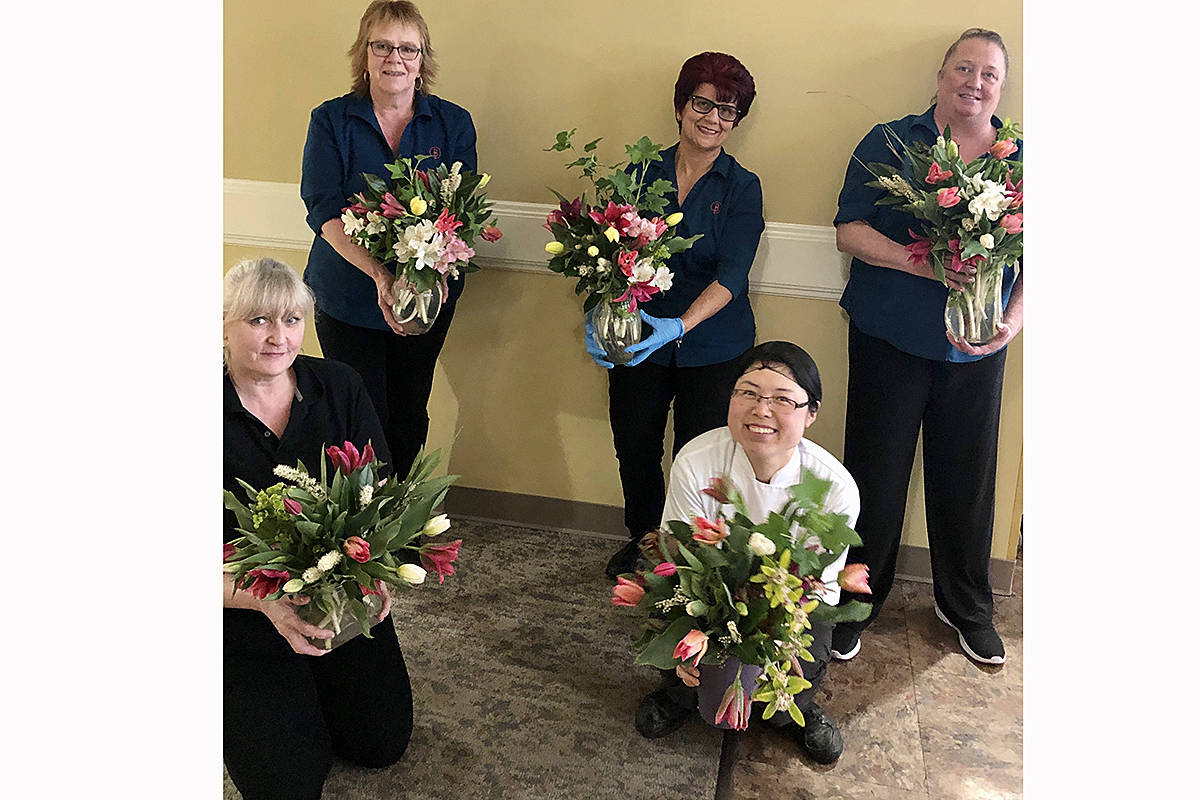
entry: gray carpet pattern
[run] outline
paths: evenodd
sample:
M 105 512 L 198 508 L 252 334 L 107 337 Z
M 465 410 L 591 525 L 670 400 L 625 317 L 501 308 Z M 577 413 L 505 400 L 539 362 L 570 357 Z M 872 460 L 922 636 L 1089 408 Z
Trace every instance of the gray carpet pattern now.
M 457 520 L 441 540 L 463 539 L 457 575 L 399 595 L 392 610 L 413 685 L 415 730 L 405 757 L 391 768 L 370 771 L 337 761 L 326 783 L 324 798 L 373 800 L 472 798 L 520 799 L 713 797 L 716 785 L 722 733 L 695 718 L 676 733 L 661 740 L 644 740 L 632 726 L 637 701 L 657 684 L 656 670 L 633 666 L 637 614 L 610 606 L 611 585 L 602 572 L 605 562 L 620 543 L 608 538 Z M 240 800 L 240 795 L 225 776 L 225 800 Z

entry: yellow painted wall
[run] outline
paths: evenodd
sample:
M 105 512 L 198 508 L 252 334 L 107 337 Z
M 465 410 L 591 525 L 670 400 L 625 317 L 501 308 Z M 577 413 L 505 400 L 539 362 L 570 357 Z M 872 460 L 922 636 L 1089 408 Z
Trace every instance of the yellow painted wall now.
M 670 93 L 681 61 L 702 49 L 723 50 L 737 55 L 754 74 L 759 94 L 750 115 L 727 140 L 727 149 L 762 179 L 768 221 L 829 225 L 850 151 L 872 123 L 926 109 L 944 50 L 963 28 L 981 25 L 1002 32 L 1013 64 L 998 114 L 1021 117 L 1021 6 L 1019 2 L 767 0 L 662 2 L 563 3 L 517 0 L 501 3 L 426 0 L 422 5 L 443 70 L 435 92 L 470 109 L 479 133 L 480 167 L 495 174 L 488 195 L 498 200 L 550 203 L 547 184 L 567 190 L 561 155 L 541 151 L 560 129 L 578 127 L 585 138 L 605 137 L 601 152 L 606 158 L 643 133 L 666 145 L 676 140 Z M 449 467 L 467 486 L 617 505 L 621 498 L 607 418 L 605 376 L 582 351 L 582 320 L 568 281 L 551 275 L 488 270 L 471 276 L 440 362 L 430 406 L 432 447 L 447 444 L 458 430 Z M 298 183 L 303 142 L 311 108 L 349 89 L 348 63 L 344 55 L 366 2 L 286 2 L 282 0 L 240 0 L 224 3 L 225 177 Z M 844 315 L 833 301 L 753 295 L 760 340 L 787 338 L 807 348 L 821 367 L 826 400 L 810 437 L 841 454 L 846 372 Z M 1002 421 L 994 557 L 1012 559 L 1020 509 L 1021 337 L 1010 348 Z M 306 252 L 225 246 L 225 267 L 248 255 L 269 254 L 302 269 Z M 906 543 L 926 544 L 919 479 L 912 488 Z M 310 331 L 306 352 L 319 353 Z

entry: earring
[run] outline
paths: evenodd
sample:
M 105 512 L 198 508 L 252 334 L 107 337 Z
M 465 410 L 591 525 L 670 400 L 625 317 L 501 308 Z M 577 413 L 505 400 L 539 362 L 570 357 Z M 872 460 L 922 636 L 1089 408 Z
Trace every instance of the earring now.
M 422 76 L 419 74 L 416 79 L 414 85 L 416 90 L 420 92 L 422 85 L 423 81 L 422 80 Z
M 369 71 L 365 69 L 364 69 L 363 73 L 363 77 L 365 81 L 369 82 Z

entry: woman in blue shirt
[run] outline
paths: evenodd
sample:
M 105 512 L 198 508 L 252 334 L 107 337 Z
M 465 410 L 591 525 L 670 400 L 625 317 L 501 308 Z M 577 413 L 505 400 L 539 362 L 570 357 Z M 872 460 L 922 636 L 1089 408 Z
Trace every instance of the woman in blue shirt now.
M 460 161 L 465 169 L 477 170 L 476 133 L 468 111 L 429 93 L 438 71 L 426 23 L 414 4 L 405 0 L 376 0 L 364 11 L 356 39 L 350 49 L 352 92 L 324 103 L 313 110 L 303 156 L 301 195 L 308 211 L 307 222 L 316 234 L 304 278 L 316 295 L 316 331 L 324 356 L 351 364 L 362 377 L 379 416 L 398 472 L 405 473 L 426 438 L 429 422 L 427 407 L 436 363 L 463 288 L 463 279 L 451 279 L 442 287 L 445 303 L 431 331 L 408 337 L 391 312 L 392 271 L 346 237 L 340 217 L 350 195 L 367 189 L 361 173 L 387 176 L 385 165 L 400 157 L 428 154 L 422 168 Z
M 892 586 L 918 432 L 922 433 L 927 525 L 936 608 L 939 618 L 956 629 L 962 649 L 977 662 L 1003 664 L 1004 647 L 993 626 L 989 573 L 1000 404 L 1006 345 L 1023 325 L 1023 281 L 1008 267 L 1003 284 L 1004 317 L 993 340 L 978 347 L 950 338 L 942 318 L 948 290 L 934 276 L 928 262 L 914 263 L 903 246 L 912 241 L 907 229 L 918 227 L 915 218 L 892 207 L 875 205 L 885 190 L 865 186 L 872 178 L 864 164 L 896 160 L 886 145 L 884 126 L 878 124 L 859 144 L 847 170 L 835 221 L 838 250 L 852 255 L 850 277 L 840 303 L 849 315 L 849 371 L 844 463 L 861 489 L 862 511 L 856 528 L 864 541 L 848 558 L 869 564 L 875 605 L 867 622 L 838 624 L 833 636 L 833 656 L 846 661 L 859 652 L 861 631 L 875 618 Z M 966 163 L 986 153 L 995 142 L 1001 122 L 994 115 L 1008 70 L 1008 54 L 999 33 L 974 27 L 964 32 L 947 52 L 937 76 L 937 92 L 931 109 L 886 124 L 907 143 L 919 141 L 932 145 L 947 124 Z M 956 286 L 970 281 L 973 267 L 964 274 L 946 272 Z
M 626 350 L 637 355 L 628 365 L 615 367 L 593 351 L 595 362 L 609 369 L 609 411 L 625 504 L 625 524 L 632 539 L 610 559 L 605 572 L 613 578 L 634 568 L 638 557 L 637 540 L 659 525 L 665 498 L 661 466 L 667 412 L 674 402 L 674 453 L 698 434 L 723 426 L 739 358 L 754 344 L 755 325 L 748 297 L 748 276 L 764 226 L 761 186 L 758 177 L 738 164 L 721 145 L 748 112 L 756 94 L 753 77 L 734 56 L 708 51 L 689 58 L 682 67 L 674 89 L 674 108 L 680 132 L 679 143 L 660 152 L 662 161 L 651 163 L 644 180 L 666 179 L 677 189 L 668 195 L 664 216 L 682 211 L 679 236 L 703 235 L 690 249 L 672 257 L 667 265 L 674 274 L 672 288 L 638 307 L 654 333 Z

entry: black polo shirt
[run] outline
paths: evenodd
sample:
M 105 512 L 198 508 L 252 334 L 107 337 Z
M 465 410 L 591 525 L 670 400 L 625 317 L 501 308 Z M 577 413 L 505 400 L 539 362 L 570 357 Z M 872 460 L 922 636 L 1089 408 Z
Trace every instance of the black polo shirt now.
M 379 461 L 390 462 L 390 455 L 381 425 L 361 378 L 351 367 L 337 361 L 298 355 L 293 365 L 296 378 L 296 391 L 287 425 L 281 438 L 244 408 L 227 373 L 224 377 L 224 462 L 223 487 L 231 491 L 243 502 L 247 502 L 245 492 L 235 479 L 240 478 L 259 490 L 283 480 L 272 473 L 276 465 L 295 466 L 299 459 L 313 475 L 318 476 L 324 447 L 350 441 L 360 450 L 370 441 Z M 235 538 L 236 517 L 226 509 L 224 520 L 224 542 Z

